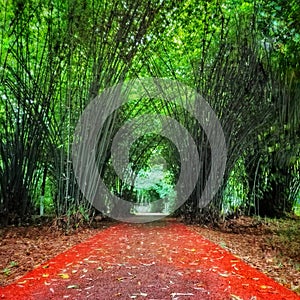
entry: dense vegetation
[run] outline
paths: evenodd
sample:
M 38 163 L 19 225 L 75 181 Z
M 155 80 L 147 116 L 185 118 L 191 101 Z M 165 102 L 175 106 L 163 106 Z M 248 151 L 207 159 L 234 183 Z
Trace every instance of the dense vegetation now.
M 77 223 L 92 218 L 95 212 L 90 202 L 85 199 L 76 181 L 71 160 L 74 131 L 81 114 L 90 101 L 105 89 L 121 82 L 141 77 L 161 77 L 179 81 L 198 91 L 213 108 L 221 123 L 227 144 L 227 161 L 223 184 L 209 205 L 203 208 L 198 205 L 211 165 L 211 150 L 205 134 L 195 119 L 182 108 L 161 99 L 140 99 L 126 104 L 109 116 L 103 127 L 98 143 L 98 171 L 112 192 L 136 203 L 148 204 L 167 195 L 169 200 L 163 208 L 152 205 L 152 210 L 169 212 L 177 195 L 173 189 L 180 171 L 180 157 L 173 143 L 156 133 L 145 135 L 133 143 L 130 153 L 130 166 L 134 173 L 134 182 L 140 187 L 134 188 L 118 178 L 112 167 L 110 147 L 114 136 L 129 119 L 151 113 L 166 115 L 175 119 L 190 132 L 200 153 L 201 171 L 195 189 L 185 204 L 174 213 L 190 221 L 216 221 L 222 217 L 238 213 L 277 217 L 293 212 L 298 213 L 300 204 L 300 131 L 300 105 L 300 7 L 297 1 L 254 1 L 226 0 L 222 1 L 128 0 L 78 1 L 2 0 L 0 19 L 1 32 L 0 59 L 0 221 L 4 224 L 24 221 L 36 214 L 56 215 Z M 117 209 L 108 205 L 107 209 Z

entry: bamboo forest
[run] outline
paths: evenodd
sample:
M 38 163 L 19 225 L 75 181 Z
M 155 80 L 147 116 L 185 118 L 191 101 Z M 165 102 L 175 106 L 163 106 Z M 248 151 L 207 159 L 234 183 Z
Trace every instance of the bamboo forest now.
M 239 215 L 269 217 L 281 217 L 300 214 L 300 137 L 299 133 L 300 111 L 299 101 L 300 91 L 300 7 L 297 1 L 254 1 L 226 0 L 222 1 L 128 0 L 70 0 L 66 1 L 54 0 L 1 0 L 0 87 L 0 219 L 2 225 L 23 223 L 35 216 L 42 215 L 68 219 L 67 223 L 87 222 L 100 212 L 88 201 L 78 185 L 72 162 L 72 147 L 76 125 L 83 111 L 94 98 L 108 88 L 141 78 L 163 78 L 182 83 L 199 93 L 211 107 L 221 124 L 226 144 L 227 158 L 222 181 L 211 202 L 202 208 L 198 204 L 212 165 L 212 149 L 205 132 L 195 118 L 186 109 L 157 97 L 142 97 L 124 104 L 112 113 L 104 124 L 97 145 L 99 153 L 97 168 L 109 191 L 134 204 L 136 208 L 150 212 L 172 212 L 173 216 L 195 223 L 215 222 L 226 217 Z M 176 195 L 174 190 L 181 168 L 179 153 L 174 143 L 158 131 L 145 134 L 136 139 L 130 148 L 129 165 L 134 174 L 133 186 L 121 180 L 113 169 L 111 151 L 113 138 L 127 121 L 151 113 L 160 114 L 174 119 L 189 132 L 199 152 L 200 170 L 195 186 L 184 204 L 172 211 Z M 167 196 L 167 200 L 157 208 L 156 200 Z M 106 211 L 116 210 L 118 206 L 107 203 Z

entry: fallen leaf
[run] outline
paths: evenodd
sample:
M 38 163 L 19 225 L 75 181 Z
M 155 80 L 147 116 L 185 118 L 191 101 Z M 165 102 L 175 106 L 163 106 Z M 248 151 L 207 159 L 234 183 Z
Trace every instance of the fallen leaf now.
M 272 287 L 264 285 L 259 286 L 261 287 L 259 288 L 264 289 L 272 288 Z
M 189 293 L 171 293 L 172 299 L 173 299 L 177 296 L 192 296 L 195 294 Z
M 69 285 L 68 284 L 67 289 L 78 289 L 79 287 L 79 285 L 75 284 L 73 285 Z
M 192 252 L 195 252 L 197 250 L 193 248 L 192 249 L 184 248 L 184 250 Z
M 197 283 L 195 284 L 198 288 L 199 287 L 203 288 L 204 286 L 204 284 L 202 283 Z
M 69 275 L 65 273 L 61 273 L 63 274 L 57 274 L 63 279 L 69 279 Z
M 219 273 L 220 276 L 225 277 L 229 277 L 231 275 L 227 273 Z

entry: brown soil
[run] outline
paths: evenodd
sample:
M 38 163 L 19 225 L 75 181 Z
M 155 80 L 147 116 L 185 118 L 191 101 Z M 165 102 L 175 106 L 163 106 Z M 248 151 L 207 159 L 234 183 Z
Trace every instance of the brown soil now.
M 260 220 L 248 218 L 240 218 L 238 219 L 225 222 L 217 229 L 195 226 L 190 227 L 212 241 L 227 249 L 240 258 L 290 289 L 300 294 L 300 241 L 299 237 L 300 229 L 300 224 L 299 220 L 280 221 L 272 220 Z M 23 227 L 11 227 L 0 229 L 0 285 L 6 285 L 15 281 L 30 270 L 43 263 L 58 254 L 92 236 L 103 229 L 108 227 L 113 223 L 108 222 L 98 224 L 97 228 L 79 228 L 71 232 L 67 235 L 56 227 L 47 225 Z

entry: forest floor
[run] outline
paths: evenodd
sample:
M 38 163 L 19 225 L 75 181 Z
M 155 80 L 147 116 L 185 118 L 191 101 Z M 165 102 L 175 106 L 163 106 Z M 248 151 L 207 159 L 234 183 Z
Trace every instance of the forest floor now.
M 191 232 L 200 233 L 199 238 L 203 236 L 219 245 L 221 249 L 228 250 L 243 261 L 264 273 L 289 289 L 294 291 L 300 295 L 300 220 L 264 220 L 242 217 L 242 218 L 226 221 L 217 228 L 202 227 L 193 225 L 187 227 Z M 0 285 L 4 286 L 16 281 L 29 271 L 46 262 L 53 257 L 75 245 L 93 236 L 104 233 L 103 229 L 115 227 L 116 222 L 99 222 L 92 228 L 78 228 L 67 235 L 53 226 L 46 225 L 22 227 L 8 227 L 0 230 Z M 126 270 L 128 274 L 119 274 L 118 281 L 126 282 L 134 270 Z M 173 249 L 176 244 L 181 246 L 181 240 L 185 235 L 178 228 L 174 230 L 182 238 L 173 243 Z M 187 245 L 183 247 L 190 255 L 194 253 L 193 245 Z M 146 294 L 144 291 L 139 294 L 132 294 L 132 299 L 139 297 L 143 298 Z M 154 224 L 146 227 L 158 231 L 158 226 Z M 221 279 L 226 279 L 229 274 L 220 272 Z M 154 261 L 145 261 L 144 265 L 151 267 Z M 201 292 L 202 286 L 194 287 L 194 291 Z M 230 299 L 244 299 L 232 294 Z M 159 270 L 158 274 L 167 274 L 167 270 Z M 42 277 L 47 281 L 47 268 Z M 76 289 L 77 285 L 69 284 L 70 289 Z M 106 236 L 106 243 L 110 244 L 110 238 Z M 135 224 L 132 230 L 139 230 Z M 181 293 L 185 300 L 188 296 Z M 142 247 L 137 240 L 137 246 Z M 178 275 L 183 273 L 177 270 Z M 265 288 L 269 285 L 260 285 Z M 107 235 L 107 229 L 103 238 Z M 124 240 L 124 236 L 118 239 Z M 167 278 L 159 278 L 163 280 Z

